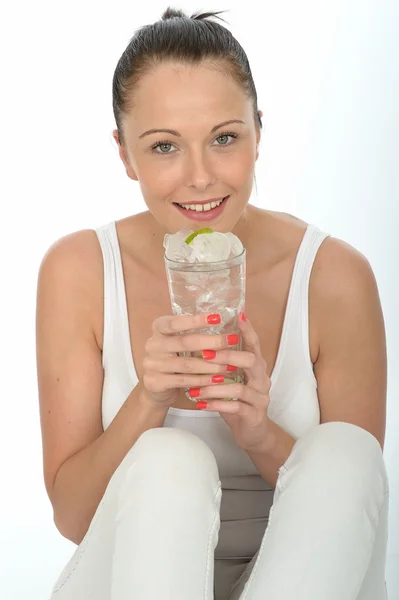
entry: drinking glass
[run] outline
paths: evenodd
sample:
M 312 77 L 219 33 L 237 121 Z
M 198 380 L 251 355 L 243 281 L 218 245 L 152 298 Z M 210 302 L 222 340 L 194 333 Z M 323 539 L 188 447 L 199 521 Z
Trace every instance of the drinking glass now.
M 221 323 L 198 330 L 192 330 L 191 333 L 220 334 L 238 333 L 237 319 L 240 312 L 244 311 L 245 303 L 246 273 L 246 252 L 245 247 L 240 254 L 233 258 L 215 262 L 180 262 L 168 259 L 165 254 L 164 258 L 173 315 L 194 315 L 200 313 L 219 313 L 221 317 Z M 244 382 L 244 373 L 241 367 L 234 371 L 224 371 L 225 383 Z M 180 356 L 202 358 L 202 351 L 192 352 L 179 352 Z M 239 344 L 229 347 L 232 349 L 241 350 L 242 346 L 241 336 L 239 336 Z M 186 387 L 185 392 L 187 398 L 195 402 L 197 400 L 190 397 Z M 225 398 L 225 400 L 233 400 L 236 398 Z

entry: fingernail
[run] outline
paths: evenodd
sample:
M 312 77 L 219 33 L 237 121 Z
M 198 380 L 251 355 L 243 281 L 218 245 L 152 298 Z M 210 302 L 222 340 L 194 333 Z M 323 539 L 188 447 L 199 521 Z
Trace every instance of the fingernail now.
M 199 396 L 200 394 L 200 388 L 191 388 L 188 390 L 188 394 L 192 397 L 194 398 Z
M 220 324 L 221 322 L 221 318 L 220 314 L 212 314 L 207 317 L 208 324 Z
M 240 312 L 239 316 L 241 320 L 245 322 L 247 319 L 247 318 L 244 312 Z
M 235 371 L 239 368 L 238 367 L 231 365 L 227 365 L 226 367 L 227 371 Z
M 207 407 L 207 402 L 203 401 L 200 401 L 196 402 L 196 408 L 201 409 L 203 409 Z
M 212 383 L 223 383 L 225 378 L 224 379 L 224 375 L 214 375 L 212 378 Z
M 238 344 L 239 338 L 238 334 L 231 334 L 227 336 L 227 340 L 229 345 L 234 345 Z
M 217 353 L 213 350 L 203 350 L 202 353 L 204 359 L 207 360 L 215 358 L 216 354 Z

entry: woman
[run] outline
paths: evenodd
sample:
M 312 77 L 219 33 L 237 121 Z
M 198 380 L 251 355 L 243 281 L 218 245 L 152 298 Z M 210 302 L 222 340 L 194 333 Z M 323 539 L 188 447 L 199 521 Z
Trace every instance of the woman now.
M 54 586 L 51 598 L 82 600 L 167 599 L 380 600 L 386 597 L 384 577 L 387 530 L 388 488 L 382 453 L 385 427 L 386 355 L 383 319 L 375 280 L 368 261 L 352 247 L 289 215 L 257 208 L 249 203 L 262 126 L 255 88 L 245 52 L 227 29 L 209 18 L 220 13 L 187 16 L 169 8 L 158 22 L 138 30 L 117 64 L 113 84 L 113 105 L 117 128 L 113 133 L 128 177 L 138 182 L 149 210 L 92 230 L 75 232 L 55 242 L 43 259 L 39 274 L 37 312 L 37 359 L 46 487 L 60 533 L 79 545 Z M 184 228 L 197 229 L 205 224 L 221 232 L 234 231 L 247 249 L 247 312 L 238 319 L 243 351 L 232 348 L 237 340 L 188 332 L 218 322 L 219 315 L 172 316 L 163 260 L 163 235 Z M 234 386 L 235 402 L 225 402 L 225 385 L 220 377 L 227 367 L 245 369 L 245 384 Z M 203 350 L 205 360 L 179 358 L 178 352 Z M 194 403 L 184 397 L 184 387 L 190 387 Z

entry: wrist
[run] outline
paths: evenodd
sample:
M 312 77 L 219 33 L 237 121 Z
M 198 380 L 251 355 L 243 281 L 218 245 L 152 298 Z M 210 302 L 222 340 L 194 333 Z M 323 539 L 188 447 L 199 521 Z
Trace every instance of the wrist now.
M 254 463 L 263 479 L 273 487 L 275 487 L 278 479 L 279 470 L 286 462 L 291 453 L 296 440 L 291 435 L 276 424 L 275 422 L 268 418 L 266 430 L 266 434 L 262 442 L 248 452 L 251 459 Z
M 277 440 L 276 429 L 277 425 L 267 416 L 267 432 L 262 441 L 258 444 L 250 449 L 249 452 L 252 454 L 262 455 L 269 456 L 273 456 L 277 444 Z
M 169 407 L 155 401 L 150 398 L 145 389 L 142 389 L 139 394 L 138 398 L 138 402 L 146 414 L 147 415 L 151 415 L 158 416 L 161 418 L 165 418 Z

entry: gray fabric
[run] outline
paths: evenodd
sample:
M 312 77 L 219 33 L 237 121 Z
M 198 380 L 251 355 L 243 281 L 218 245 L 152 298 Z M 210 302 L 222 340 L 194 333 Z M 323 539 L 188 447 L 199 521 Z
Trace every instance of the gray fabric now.
M 221 477 L 222 495 L 220 510 L 221 523 L 218 543 L 215 550 L 215 559 L 236 559 L 249 561 L 259 549 L 267 524 L 269 514 L 273 501 L 274 490 L 258 475 L 246 475 L 248 476 Z
M 214 600 L 238 600 L 250 576 L 257 557 L 257 552 L 250 561 L 248 559 L 242 560 L 238 559 L 222 560 L 215 560 L 214 579 Z
M 268 523 L 269 512 L 273 502 L 274 490 L 258 475 L 247 475 L 243 476 L 221 477 L 222 489 L 222 496 L 220 510 L 221 522 L 218 543 L 215 550 L 214 575 L 214 590 L 215 600 L 238 600 L 250 575 Z

